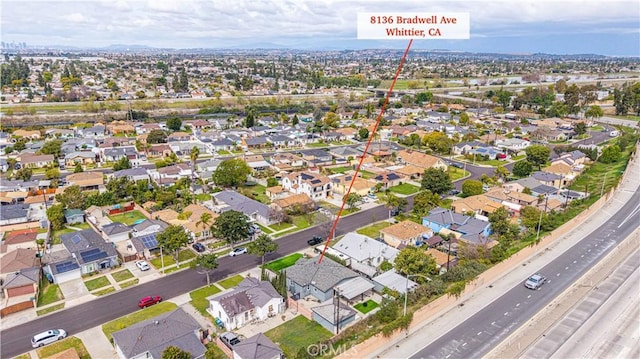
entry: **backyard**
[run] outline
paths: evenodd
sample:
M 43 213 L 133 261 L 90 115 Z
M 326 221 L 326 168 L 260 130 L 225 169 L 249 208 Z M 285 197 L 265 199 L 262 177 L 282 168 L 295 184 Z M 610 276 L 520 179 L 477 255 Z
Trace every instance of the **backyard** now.
M 253 199 L 260 202 L 264 204 L 268 204 L 272 203 L 266 194 L 266 187 L 259 184 L 255 184 L 250 186 L 243 186 L 238 188 L 238 192 L 249 198 Z
M 361 312 L 362 314 L 366 314 L 378 307 L 378 304 L 374 301 L 370 299 L 365 302 L 359 303 L 354 306 L 354 308 Z
M 267 337 L 280 346 L 287 358 L 295 358 L 300 349 L 305 348 L 312 344 L 329 339 L 332 335 L 329 331 L 316 322 L 312 321 L 301 315 L 298 316 L 264 333 Z
M 299 259 L 304 256 L 300 253 L 295 253 L 271 262 L 265 264 L 265 268 L 273 271 L 274 272 L 278 272 L 283 269 L 291 266 L 295 264 Z
M 118 222 L 122 223 L 126 225 L 131 225 L 137 222 L 138 223 L 143 220 L 148 219 L 142 213 L 136 210 L 109 216 L 107 217 L 114 222 Z

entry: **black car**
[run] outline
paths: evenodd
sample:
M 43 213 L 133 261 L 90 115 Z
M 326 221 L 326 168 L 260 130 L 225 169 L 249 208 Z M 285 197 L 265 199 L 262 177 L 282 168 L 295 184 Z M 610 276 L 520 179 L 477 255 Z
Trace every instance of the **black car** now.
M 323 242 L 324 240 L 322 237 L 318 236 L 313 236 L 312 238 L 307 241 L 307 242 L 310 246 L 314 246 L 319 244 Z
M 194 250 L 200 253 L 204 252 L 206 249 L 206 247 L 201 243 L 197 243 L 197 242 L 192 245 L 192 246 Z

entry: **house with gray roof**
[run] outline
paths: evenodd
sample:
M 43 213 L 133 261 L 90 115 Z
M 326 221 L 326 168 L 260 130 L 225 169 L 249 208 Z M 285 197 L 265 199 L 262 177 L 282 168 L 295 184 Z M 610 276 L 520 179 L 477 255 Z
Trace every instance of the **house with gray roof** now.
M 0 226 L 5 225 L 13 224 L 24 223 L 29 221 L 29 216 L 30 204 L 20 203 L 18 204 L 4 205 L 0 206 Z
M 453 210 L 438 207 L 430 211 L 428 216 L 423 217 L 422 222 L 423 226 L 431 228 L 434 233 L 438 233 L 443 229 L 445 229 L 461 233 L 463 235 L 468 235 L 473 236 L 480 235 L 487 237 L 492 233 L 490 223 L 486 221 L 482 221 L 475 218 L 454 212 Z
M 102 152 L 102 160 L 106 162 L 115 162 L 125 157 L 132 161 L 132 165 L 138 160 L 139 156 L 138 152 L 134 146 L 123 146 L 121 147 L 105 148 Z
M 562 186 L 562 181 L 564 177 L 561 175 L 549 172 L 541 171 L 536 171 L 530 175 L 535 179 L 544 185 L 551 186 L 558 188 Z
M 335 304 L 331 303 L 318 306 L 312 308 L 313 320 L 317 322 L 333 333 L 337 333 L 349 324 L 355 320 L 356 311 L 345 305 L 341 305 L 337 309 Z M 338 314 L 336 319 L 336 313 Z
M 221 320 L 227 330 L 233 330 L 255 321 L 261 321 L 274 316 L 283 312 L 285 307 L 283 298 L 268 281 L 261 281 L 255 278 L 247 277 L 235 287 L 232 291 L 206 298 L 209 302 L 208 311 L 212 316 Z
M 196 321 L 179 307 L 172 312 L 164 313 L 145 321 L 137 323 L 112 334 L 114 346 L 119 358 L 125 359 L 136 358 L 161 359 L 163 350 L 170 346 L 175 346 L 191 354 L 191 358 L 203 358 L 207 348 L 200 342 L 200 327 Z
M 284 358 L 284 353 L 278 346 L 262 333 L 259 333 L 238 343 L 233 346 L 233 359 L 279 359 Z
M 334 287 L 352 278 L 358 277 L 358 274 L 352 270 L 326 257 L 325 257 L 319 265 L 317 256 L 316 258 L 302 258 L 286 270 L 286 279 L 287 287 L 294 297 L 301 298 L 312 296 L 322 302 L 331 299 L 334 294 Z
M 133 230 L 132 228 L 122 223 L 118 222 L 112 222 L 101 227 L 101 231 L 106 238 L 112 242 L 119 242 L 128 239 L 130 234 Z
M 7 274 L 3 279 L 2 290 L 5 300 L 11 300 L 14 304 L 20 301 L 15 299 L 19 297 L 25 301 L 31 300 L 35 307 L 36 300 L 30 298 L 36 298 L 38 291 L 40 281 L 41 273 L 39 266 L 34 266 L 32 267 L 22 268 L 14 272 Z
M 349 232 L 338 243 L 333 246 L 333 249 L 342 253 L 351 258 L 350 264 L 352 269 L 370 276 L 377 274 L 377 268 L 386 261 L 392 264 L 399 252 L 399 250 L 384 243 L 364 235 L 353 232 Z
M 272 217 L 273 212 L 270 207 L 262 203 L 247 197 L 235 191 L 227 190 L 212 194 L 218 202 L 223 206 L 218 209 L 223 212 L 229 210 L 234 210 L 243 213 L 252 220 L 256 221 L 264 225 L 270 225 L 274 223 Z
M 67 209 L 65 210 L 64 211 L 64 215 L 66 223 L 71 225 L 79 223 L 84 223 L 85 221 L 85 216 L 83 211 L 79 209 Z
M 97 233 L 90 228 L 85 230 L 77 231 L 60 235 L 60 240 L 73 259 L 80 268 L 82 274 L 88 274 L 103 269 L 109 268 L 118 264 L 117 255 L 113 244 L 107 242 Z
M 120 170 L 115 172 L 110 176 L 117 179 L 124 177 L 131 181 L 137 182 L 138 181 L 145 181 L 150 182 L 150 176 L 146 168 L 140 167 L 135 167 L 137 168 L 132 168 Z

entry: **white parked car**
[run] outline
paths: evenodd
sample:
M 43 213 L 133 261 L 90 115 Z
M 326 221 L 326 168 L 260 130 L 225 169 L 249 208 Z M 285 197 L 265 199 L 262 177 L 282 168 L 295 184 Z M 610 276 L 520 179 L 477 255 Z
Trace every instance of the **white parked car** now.
M 31 340 L 31 344 L 33 348 L 41 347 L 48 344 L 52 343 L 56 341 L 64 339 L 67 335 L 66 331 L 62 329 L 53 329 L 34 335 Z
M 240 247 L 236 248 L 229 253 L 229 256 L 236 256 L 247 253 L 247 249 L 244 247 Z
M 150 269 L 150 265 L 146 261 L 142 260 L 136 261 L 136 265 L 141 271 L 145 271 Z

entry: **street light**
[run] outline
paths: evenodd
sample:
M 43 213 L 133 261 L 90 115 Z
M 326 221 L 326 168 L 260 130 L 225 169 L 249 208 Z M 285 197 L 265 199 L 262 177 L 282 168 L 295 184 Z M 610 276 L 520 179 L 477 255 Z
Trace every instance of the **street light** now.
M 414 277 L 417 276 L 424 278 L 428 281 L 431 281 L 431 278 L 428 277 L 420 274 L 407 274 L 406 277 L 405 293 L 404 304 L 403 316 L 406 316 L 407 308 L 408 288 L 408 282 L 410 277 Z

